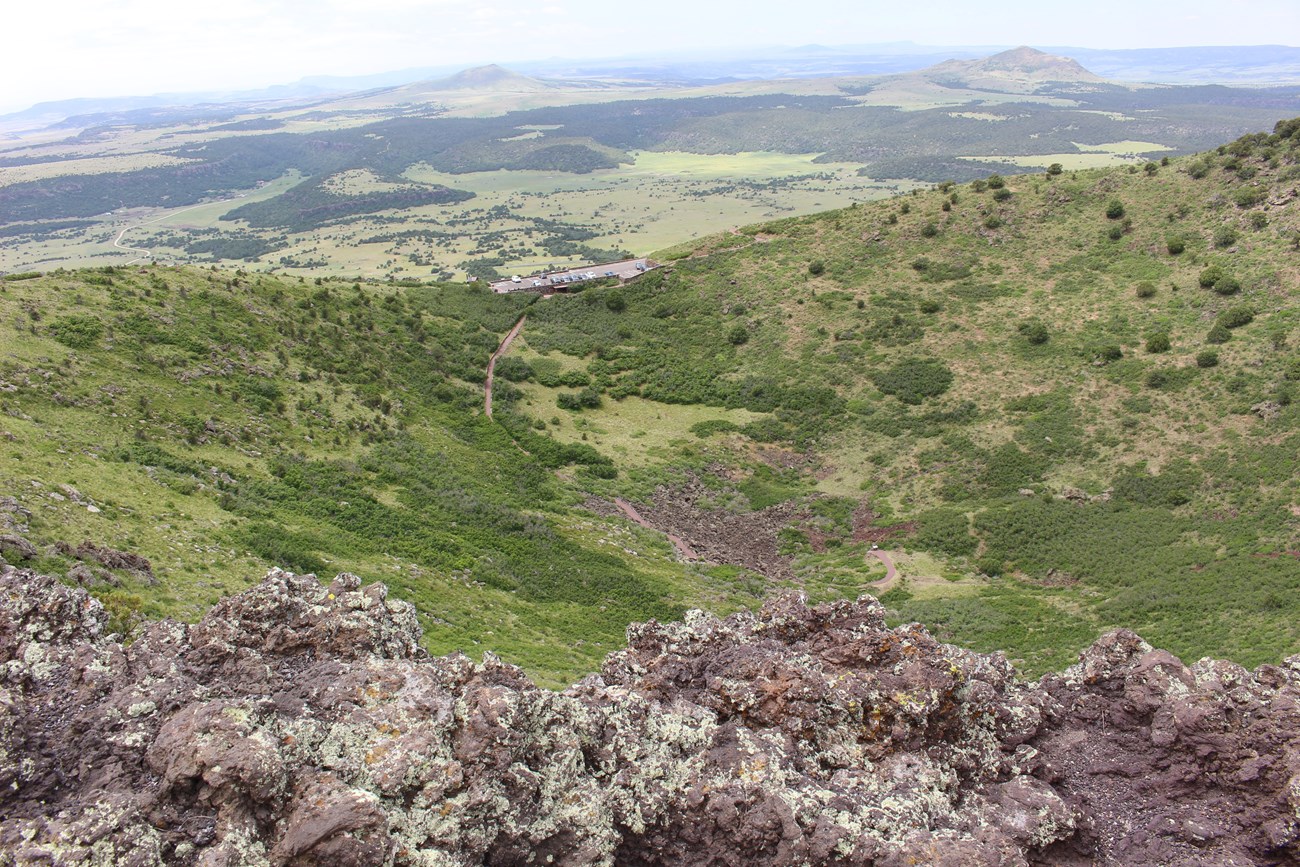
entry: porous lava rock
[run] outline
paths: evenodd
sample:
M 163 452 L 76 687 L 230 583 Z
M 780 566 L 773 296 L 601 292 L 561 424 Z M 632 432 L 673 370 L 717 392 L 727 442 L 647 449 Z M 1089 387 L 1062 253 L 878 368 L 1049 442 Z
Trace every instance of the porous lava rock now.
M 4 566 L 0 576 L 0 865 L 262 865 L 760 865 L 1293 864 L 1300 855 L 1300 657 L 1253 671 L 1206 659 L 1190 667 L 1123 630 L 1104 636 L 1068 671 L 1025 683 L 1000 655 L 977 654 L 940 643 L 918 625 L 889 629 L 875 599 L 810 607 L 791 595 L 726 620 L 693 611 L 681 623 L 633 625 L 627 648 L 610 656 L 601 670 L 560 693 L 539 689 L 518 669 L 494 658 L 428 657 L 412 607 L 345 573 L 329 584 L 277 570 L 191 626 L 166 620 L 146 626 L 128 645 L 105 633 L 106 613 L 85 591 L 24 570 Z

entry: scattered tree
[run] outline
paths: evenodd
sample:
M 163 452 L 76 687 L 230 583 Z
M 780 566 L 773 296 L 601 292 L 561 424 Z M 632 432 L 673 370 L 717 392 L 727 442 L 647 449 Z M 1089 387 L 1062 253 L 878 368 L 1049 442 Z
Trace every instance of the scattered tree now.
M 1218 322 L 1229 329 L 1239 328 L 1254 321 L 1255 311 L 1250 305 L 1240 304 L 1223 311 L 1218 318 Z
M 1231 332 L 1222 322 L 1216 322 L 1208 332 L 1206 338 L 1206 342 L 1212 344 L 1222 344 L 1228 342 L 1231 338 Z
M 1040 345 L 1045 343 L 1049 340 L 1050 334 L 1045 324 L 1038 321 L 1021 323 L 1018 328 L 1021 333 L 1031 345 Z
M 1230 275 L 1225 275 L 1216 281 L 1213 288 L 1216 293 L 1225 296 L 1233 295 L 1239 292 L 1241 288 L 1239 281 L 1234 277 Z

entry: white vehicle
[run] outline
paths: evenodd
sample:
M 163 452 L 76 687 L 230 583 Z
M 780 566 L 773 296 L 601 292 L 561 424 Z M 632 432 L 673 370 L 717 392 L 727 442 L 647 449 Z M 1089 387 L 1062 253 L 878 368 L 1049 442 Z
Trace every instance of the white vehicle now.
M 512 282 L 517 284 L 522 282 L 522 278 L 517 275 L 511 277 Z

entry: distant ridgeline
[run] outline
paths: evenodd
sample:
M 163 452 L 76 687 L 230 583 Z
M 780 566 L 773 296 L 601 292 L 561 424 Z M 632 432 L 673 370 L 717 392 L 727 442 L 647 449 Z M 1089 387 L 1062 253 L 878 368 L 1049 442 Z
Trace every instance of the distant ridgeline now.
M 679 150 L 714 154 L 756 151 L 821 154 L 824 161 L 861 163 L 872 177 L 970 180 L 988 169 L 956 158 L 966 154 L 1030 155 L 1075 152 L 1077 142 L 1145 141 L 1162 143 L 1182 152 L 1208 147 L 1264 122 L 1274 108 L 1293 103 L 1295 91 L 1230 89 L 1216 86 L 1135 88 L 1095 81 L 1049 80 L 1040 76 L 1023 102 L 978 106 L 979 118 L 944 107 L 902 112 L 891 106 L 861 104 L 855 95 L 877 87 L 843 84 L 843 95 L 770 95 L 631 100 L 515 111 L 496 117 L 400 117 L 349 128 L 307 133 L 281 132 L 277 123 L 243 122 L 236 131 L 246 133 L 173 146 L 160 140 L 157 153 L 187 161 L 183 164 L 101 174 L 73 174 L 0 187 L 0 224 L 87 218 L 124 207 L 178 207 L 253 188 L 295 171 L 311 177 L 275 201 L 246 205 L 230 216 L 257 226 L 303 230 L 328 220 L 453 199 L 454 194 L 437 185 L 414 184 L 401 174 L 418 163 L 451 174 L 507 169 L 586 173 L 630 162 L 632 150 Z M 320 184 L 332 174 L 362 168 L 408 189 L 391 196 L 358 196 L 339 201 L 321 202 Z M 929 88 L 950 78 L 973 91 L 992 82 L 1005 88 L 1012 79 L 990 60 L 984 66 L 958 63 L 932 68 L 924 82 Z M 0 157 L 0 168 L 50 161 L 51 157 Z M 1041 101 L 1053 96 L 1068 99 L 1078 107 L 1055 107 Z M 90 142 L 102 131 L 89 128 L 76 139 Z M 520 137 L 520 128 L 535 130 L 536 136 Z
M 673 619 L 694 605 L 721 612 L 753 607 L 779 589 L 798 589 L 820 602 L 877 590 L 895 621 L 920 620 L 943 638 L 1007 654 L 1030 673 L 1061 666 L 1110 626 L 1128 626 L 1188 659 L 1210 654 L 1258 664 L 1300 651 L 1300 480 L 1293 469 L 1300 450 L 1300 211 L 1300 122 L 1288 121 L 1203 154 L 1117 169 L 985 177 L 805 218 L 773 220 L 655 254 L 667 266 L 623 286 L 593 286 L 551 301 L 469 285 L 293 278 L 154 266 L 9 275 L 0 287 L 0 557 L 91 587 L 123 633 L 145 615 L 194 616 L 275 566 L 380 578 L 418 608 L 429 650 L 496 651 L 554 685 L 591 670 L 635 621 Z M 265 166 L 254 167 L 247 140 L 208 142 L 196 166 L 274 176 L 289 160 L 315 159 L 307 187 L 257 213 L 307 220 L 320 200 L 315 177 L 364 159 L 374 172 L 398 172 L 419 154 L 450 153 L 505 119 L 390 122 L 382 155 L 363 131 L 300 137 L 272 133 Z M 624 105 L 620 133 L 599 126 L 595 107 L 538 110 L 527 117 L 596 131 L 626 147 L 658 136 L 681 100 Z M 527 314 L 522 334 L 497 368 L 494 418 L 482 415 L 485 368 L 502 337 Z M 701 559 L 684 561 L 662 534 L 627 522 L 615 501 L 634 503 L 651 526 L 683 538 Z M 882 589 L 873 544 L 896 556 L 903 579 Z M 710 122 L 768 98 L 720 101 Z M 804 103 L 801 117 L 836 117 L 832 100 Z M 36 210 L 36 184 L 6 204 Z

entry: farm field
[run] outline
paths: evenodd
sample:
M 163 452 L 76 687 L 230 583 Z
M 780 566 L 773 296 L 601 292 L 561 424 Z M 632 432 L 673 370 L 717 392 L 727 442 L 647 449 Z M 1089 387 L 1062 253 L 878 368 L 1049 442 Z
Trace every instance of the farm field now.
M 1271 123 L 1295 98 L 1295 87 L 1261 90 L 1107 83 L 1068 59 L 1019 48 L 982 61 L 949 62 L 904 75 L 653 86 L 633 81 L 574 82 L 534 79 L 494 67 L 306 106 L 184 119 L 184 112 L 86 118 L 84 129 L 28 130 L 0 145 L 0 272 L 129 262 L 136 254 L 111 247 L 121 229 L 133 226 L 123 244 L 148 251 L 160 262 L 227 266 L 264 272 L 378 278 L 494 279 L 552 264 L 590 262 L 651 253 L 734 226 L 842 207 L 947 180 L 966 182 L 1006 168 L 1094 168 L 1195 151 Z
M 642 253 L 714 233 L 719 225 L 741 225 L 768 218 L 809 213 L 891 195 L 917 185 L 903 181 L 878 182 L 856 175 L 856 165 L 813 163 L 818 154 L 741 153 L 732 155 L 632 152 L 634 163 L 585 175 L 513 170 L 452 175 L 417 165 L 403 173 L 404 180 L 450 185 L 476 196 L 458 204 L 412 208 L 381 217 L 284 237 L 285 245 L 275 254 L 287 263 L 256 268 L 293 274 L 344 274 L 375 278 L 439 275 L 464 278 L 459 262 L 496 250 L 482 248 L 484 237 L 515 246 L 535 220 L 592 228 L 591 246 Z M 0 243 L 0 270 L 15 271 L 60 264 L 73 267 L 120 263 L 136 255 L 111 247 L 120 229 L 151 221 L 129 232 L 123 243 L 151 249 L 159 262 L 196 263 L 211 259 L 165 243 L 180 233 L 230 230 L 223 218 L 233 207 L 278 196 L 303 179 L 296 171 L 232 200 L 172 212 L 137 209 L 100 218 L 73 237 L 54 237 L 36 248 Z M 502 273 L 534 271 L 558 260 L 556 256 L 527 245 L 498 266 Z M 366 235 L 399 236 L 403 233 L 438 233 L 445 243 L 362 243 Z M 352 177 L 346 191 L 354 195 L 381 188 L 386 183 L 365 174 Z

